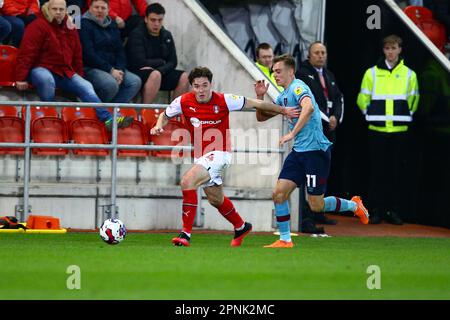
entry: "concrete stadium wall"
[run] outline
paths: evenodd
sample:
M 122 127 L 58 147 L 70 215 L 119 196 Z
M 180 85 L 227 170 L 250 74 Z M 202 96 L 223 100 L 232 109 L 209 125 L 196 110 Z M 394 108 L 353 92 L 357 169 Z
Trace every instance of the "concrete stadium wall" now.
M 110 184 L 77 184 L 31 183 L 30 188 L 30 195 L 29 204 L 34 215 L 50 215 L 60 218 L 62 227 L 80 229 L 93 229 L 100 226 L 105 217 L 103 208 L 109 204 Z M 178 229 L 181 227 L 181 192 L 178 186 L 122 185 L 117 187 L 117 196 L 118 216 L 126 225 L 129 230 Z M 273 204 L 271 200 L 271 189 L 249 189 L 225 188 L 225 193 L 233 202 L 237 210 L 245 220 L 252 223 L 255 231 L 274 231 L 273 210 Z M 23 188 L 16 183 L 1 183 L 0 188 L 0 215 L 14 215 L 15 206 L 22 201 Z M 204 229 L 221 230 L 232 230 L 232 226 L 203 198 L 200 205 L 201 211 L 197 226 Z M 292 227 L 297 231 L 298 215 L 293 214 Z M 298 200 L 293 202 L 293 213 L 298 206 Z M 298 199 L 298 194 L 294 193 L 293 199 Z

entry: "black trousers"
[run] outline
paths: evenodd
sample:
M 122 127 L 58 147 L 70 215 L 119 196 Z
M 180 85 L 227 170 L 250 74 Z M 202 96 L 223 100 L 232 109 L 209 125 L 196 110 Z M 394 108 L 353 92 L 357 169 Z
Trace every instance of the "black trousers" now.
M 369 186 L 368 201 L 369 211 L 376 215 L 378 214 L 382 215 L 387 211 L 401 211 L 401 204 L 403 184 L 403 177 L 409 136 L 407 132 L 395 133 L 382 133 L 369 130 L 369 137 L 368 141 L 369 145 Z

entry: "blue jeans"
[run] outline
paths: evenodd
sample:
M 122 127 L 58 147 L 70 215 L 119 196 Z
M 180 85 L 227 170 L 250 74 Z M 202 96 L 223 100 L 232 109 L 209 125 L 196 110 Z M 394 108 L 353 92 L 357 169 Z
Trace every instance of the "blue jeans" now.
M 42 67 L 36 67 L 31 70 L 29 77 L 30 82 L 37 88 L 37 91 L 41 101 L 55 101 L 55 89 L 59 88 L 63 90 L 74 94 L 83 102 L 88 102 L 101 103 L 101 101 L 96 94 L 91 83 L 80 76 L 76 73 L 72 78 L 62 77 Z M 105 108 L 96 108 L 96 114 L 100 121 L 105 121 L 111 118 L 110 112 Z
M 4 20 L 3 16 L 0 16 L 0 43 L 2 43 L 5 38 L 9 35 L 12 30 L 11 24 L 5 19 Z
M 22 19 L 19 18 L 14 16 L 0 16 L 9 23 L 10 27 L 11 46 L 12 45 L 18 48 L 22 39 L 24 33 L 25 25 Z
M 93 68 L 85 68 L 85 76 L 87 80 L 91 82 L 95 90 L 102 102 L 109 103 L 129 103 L 139 91 L 141 87 L 141 79 L 136 75 L 126 70 L 125 71 L 123 82 L 119 85 L 111 74 L 99 69 Z

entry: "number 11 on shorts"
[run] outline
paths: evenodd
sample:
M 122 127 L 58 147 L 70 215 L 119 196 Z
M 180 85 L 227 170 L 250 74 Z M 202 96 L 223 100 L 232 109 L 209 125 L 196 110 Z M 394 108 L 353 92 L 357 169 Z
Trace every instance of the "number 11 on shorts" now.
M 316 175 L 310 175 L 308 174 L 306 175 L 307 179 L 307 187 L 311 187 L 315 188 L 316 186 Z

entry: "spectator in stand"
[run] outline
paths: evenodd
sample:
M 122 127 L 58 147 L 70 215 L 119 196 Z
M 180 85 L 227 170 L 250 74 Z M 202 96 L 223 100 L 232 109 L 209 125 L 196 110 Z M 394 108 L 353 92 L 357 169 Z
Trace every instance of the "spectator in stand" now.
M 83 50 L 83 60 L 86 79 L 92 83 L 97 94 L 103 102 L 122 103 L 129 103 L 139 91 L 141 87 L 141 81 L 138 76 L 125 69 L 126 65 L 126 60 L 125 51 L 123 47 L 119 30 L 116 23 L 108 16 L 109 4 L 109 0 L 93 0 L 90 5 L 89 9 L 83 16 L 79 32 Z
M 86 0 L 67 0 L 66 3 L 67 7 L 70 7 L 71 5 L 75 5 L 79 7 L 82 11 L 86 4 Z M 47 0 L 39 0 L 41 6 L 45 3 L 49 1 Z
M 36 19 L 36 15 L 39 11 L 39 4 L 37 0 L 3 0 L 3 6 L 1 7 L 1 11 L 3 18 L 8 21 L 11 27 L 11 46 L 19 47 L 21 41 L 24 33 L 25 26 L 26 26 Z
M 79 29 L 81 20 L 82 13 L 83 13 L 87 10 L 86 5 L 86 0 L 66 0 L 67 10 L 68 15 L 70 16 L 72 20 L 78 27 Z M 48 2 L 48 0 L 40 0 L 41 7 L 44 3 Z M 73 7 L 75 6 L 79 8 L 78 9 Z
M 91 83 L 82 78 L 83 74 L 82 51 L 78 33 L 76 29 L 71 28 L 66 11 L 66 4 L 64 0 L 51 0 L 42 6 L 42 13 L 26 30 L 19 51 L 16 68 L 16 86 L 18 90 L 27 90 L 29 81 L 36 87 L 39 96 L 42 101 L 55 101 L 55 89 L 59 88 L 74 94 L 84 102 L 101 102 L 95 92 Z M 112 116 L 106 108 L 96 108 L 98 119 L 105 123 L 106 128 L 110 131 L 112 124 Z M 118 117 L 117 122 L 119 127 L 129 126 L 134 118 Z
M 109 16 L 115 21 L 121 32 L 122 38 L 127 38 L 132 31 L 142 22 L 146 12 L 147 4 L 146 0 L 109 0 Z M 133 15 L 133 4 L 138 14 L 139 15 Z M 93 0 L 88 0 L 89 7 L 92 1 Z
M 177 60 L 175 45 L 171 33 L 162 26 L 165 10 L 161 4 L 157 3 L 149 4 L 146 12 L 145 23 L 138 26 L 130 35 L 127 44 L 127 54 L 130 70 L 135 73 L 141 78 L 143 84 L 143 103 L 152 103 L 156 97 L 159 90 L 174 90 L 174 96 L 177 97 L 189 90 L 189 82 L 187 73 L 180 70 L 176 70 Z
M 283 91 L 285 89 L 282 87 L 277 85 L 272 72 L 272 68 L 274 56 L 273 50 L 270 44 L 266 43 L 260 43 L 256 49 L 256 65 L 265 75 L 271 82 L 274 86 L 278 88 L 279 91 Z
M 343 119 L 343 96 L 338 87 L 334 74 L 326 67 L 327 59 L 327 49 L 325 45 L 318 40 L 310 45 L 308 53 L 308 59 L 303 62 L 296 73 L 296 77 L 306 83 L 311 89 L 322 113 L 322 124 L 325 136 L 334 144 L 336 140 L 336 129 Z

